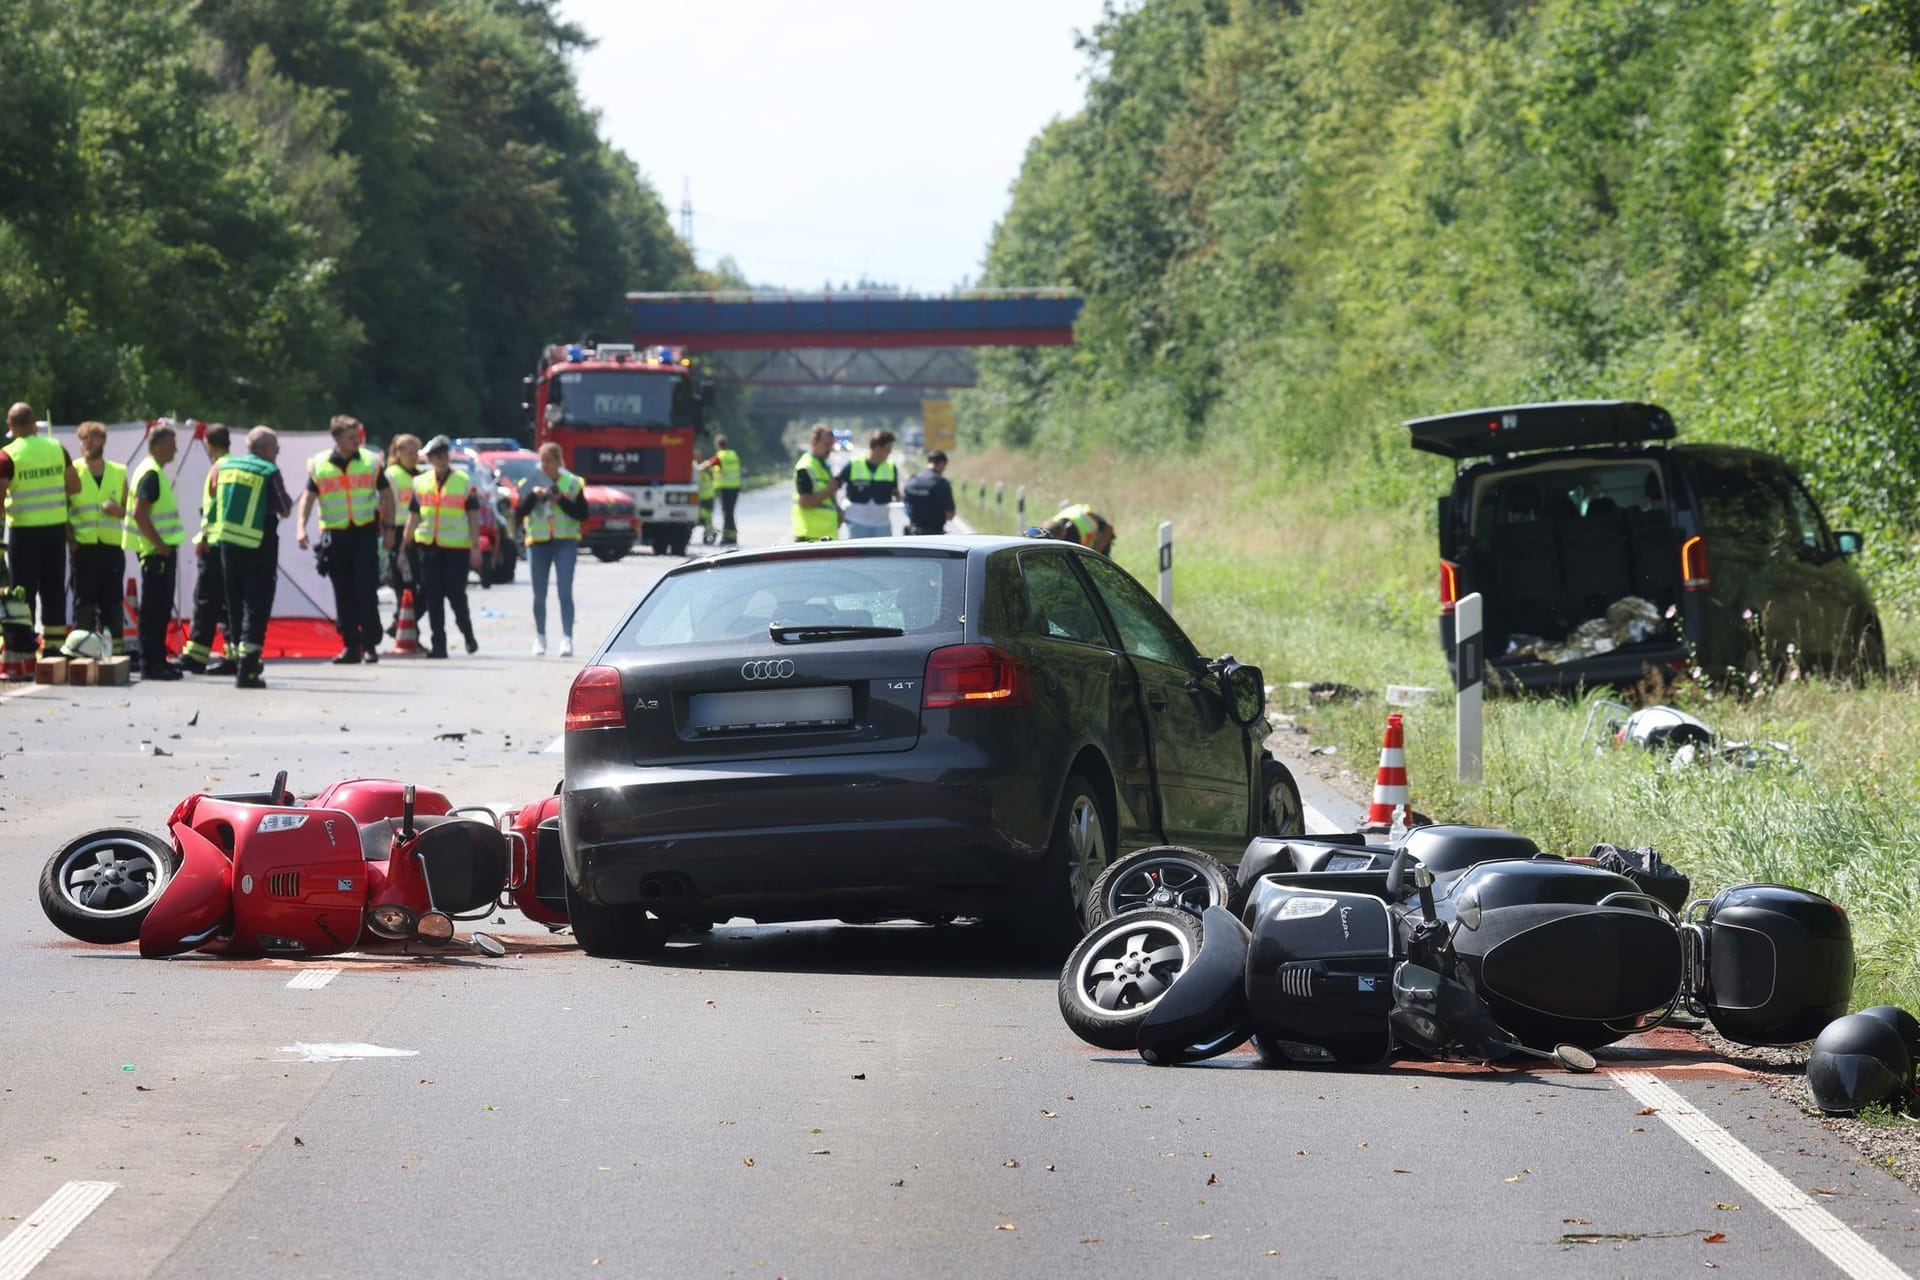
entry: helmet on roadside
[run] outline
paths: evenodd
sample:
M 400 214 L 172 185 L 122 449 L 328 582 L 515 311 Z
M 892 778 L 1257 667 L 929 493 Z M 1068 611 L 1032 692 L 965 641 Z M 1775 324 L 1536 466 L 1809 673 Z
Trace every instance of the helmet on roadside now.
M 79 658 L 95 660 L 103 660 L 111 656 L 111 645 L 105 637 L 95 632 L 84 630 L 73 630 L 68 633 L 60 648 L 61 654 L 69 658 Z
M 1913 1061 L 1901 1034 L 1892 1021 L 1872 1013 L 1853 1013 L 1837 1019 L 1828 1025 L 1814 1041 L 1806 1071 L 1808 1086 L 1816 1106 L 1827 1113 L 1852 1113 L 1881 1102 L 1902 1102 L 1913 1087 Z
M 1713 731 L 1698 718 L 1671 706 L 1657 705 L 1634 711 L 1621 726 L 1617 739 L 1618 743 L 1636 745 L 1648 750 L 1662 749 L 1673 750 L 1689 746 L 1710 747 L 1714 740 Z
M 1860 1016 L 1877 1018 L 1893 1027 L 1900 1037 L 1916 1070 L 1920 1070 L 1920 1021 L 1902 1007 L 1882 1004 L 1859 1011 Z

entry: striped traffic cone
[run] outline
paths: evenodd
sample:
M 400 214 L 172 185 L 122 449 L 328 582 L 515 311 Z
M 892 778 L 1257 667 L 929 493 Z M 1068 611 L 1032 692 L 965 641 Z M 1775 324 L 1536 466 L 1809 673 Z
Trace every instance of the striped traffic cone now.
M 1364 830 L 1384 832 L 1393 826 L 1396 809 L 1406 809 L 1410 815 L 1410 797 L 1405 764 L 1402 716 L 1393 712 L 1388 717 L 1373 795 Z
M 392 652 L 396 655 L 417 655 L 422 652 L 419 644 L 413 591 L 409 588 L 402 591 L 397 621 L 395 647 Z

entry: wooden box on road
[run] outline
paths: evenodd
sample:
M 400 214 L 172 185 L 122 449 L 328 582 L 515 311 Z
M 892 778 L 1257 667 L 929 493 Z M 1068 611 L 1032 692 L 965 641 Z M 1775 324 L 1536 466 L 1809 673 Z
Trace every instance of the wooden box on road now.
M 42 656 L 37 659 L 35 667 L 35 683 L 45 685 L 64 685 L 68 683 L 68 671 L 69 661 L 64 657 L 50 657 Z

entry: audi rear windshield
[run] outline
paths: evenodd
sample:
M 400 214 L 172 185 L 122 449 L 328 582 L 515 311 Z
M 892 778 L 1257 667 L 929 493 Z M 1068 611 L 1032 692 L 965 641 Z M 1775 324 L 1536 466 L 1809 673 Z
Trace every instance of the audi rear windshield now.
M 771 643 L 770 626 L 898 629 L 905 637 L 959 633 L 964 609 L 966 558 L 963 552 L 844 552 L 725 562 L 666 577 L 650 592 L 611 647 L 612 654 L 737 640 L 754 647 Z

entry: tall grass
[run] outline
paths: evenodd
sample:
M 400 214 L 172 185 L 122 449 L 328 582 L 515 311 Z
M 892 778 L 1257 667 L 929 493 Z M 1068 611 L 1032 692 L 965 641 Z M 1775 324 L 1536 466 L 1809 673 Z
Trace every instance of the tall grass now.
M 1523 831 L 1553 853 L 1583 854 L 1594 842 L 1653 846 L 1692 878 L 1699 897 L 1750 879 L 1797 885 L 1830 896 L 1850 913 L 1859 961 L 1855 1006 L 1885 1002 L 1920 1008 L 1920 700 L 1913 655 L 1914 619 L 1884 612 L 1895 675 L 1859 689 L 1818 679 L 1796 679 L 1737 698 L 1686 685 L 1669 695 L 1732 741 L 1783 741 L 1798 764 L 1752 769 L 1724 766 L 1675 769 L 1667 758 L 1583 741 L 1588 703 L 1561 699 L 1492 699 L 1486 707 L 1485 781 L 1473 786 L 1454 780 L 1452 694 L 1436 631 L 1432 499 L 1447 480 L 1436 471 L 1430 496 L 1408 496 L 1402 483 L 1371 489 L 1364 474 L 1261 473 L 1242 457 L 1201 452 L 1169 462 L 1130 457 L 1062 459 L 993 450 L 967 455 L 953 474 L 963 517 L 982 531 L 1014 531 L 1014 493 L 1026 485 L 1029 522 L 1038 522 L 1064 501 L 1088 501 L 1117 525 L 1114 558 L 1150 588 L 1157 581 L 1156 526 L 1171 519 L 1176 533 L 1175 614 L 1204 651 L 1233 653 L 1264 668 L 1269 681 L 1335 680 L 1363 690 L 1361 701 L 1300 709 L 1300 723 L 1370 775 L 1382 728 L 1381 692 L 1388 682 L 1429 686 L 1435 697 L 1406 713 L 1408 763 L 1416 807 L 1438 819 L 1489 823 Z

